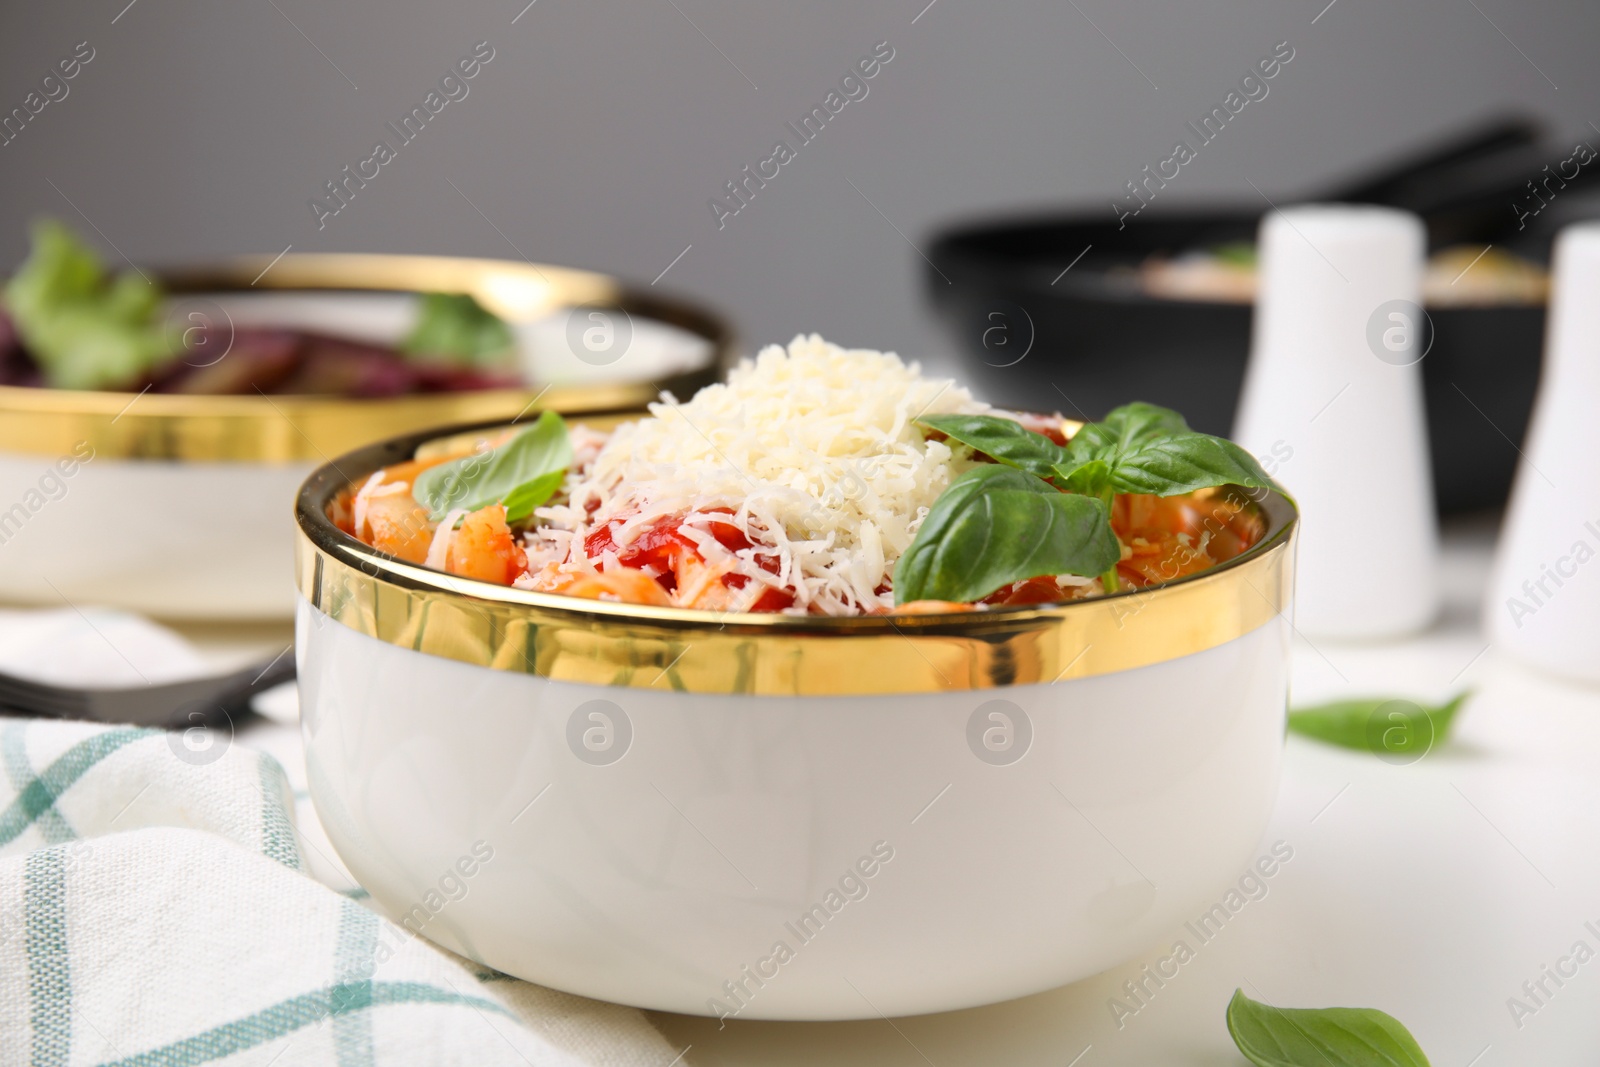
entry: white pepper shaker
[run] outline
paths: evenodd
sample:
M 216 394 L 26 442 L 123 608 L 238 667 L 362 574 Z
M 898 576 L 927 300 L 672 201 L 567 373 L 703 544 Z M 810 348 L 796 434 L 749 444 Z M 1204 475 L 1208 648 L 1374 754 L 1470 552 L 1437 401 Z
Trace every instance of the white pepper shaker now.
M 1485 628 L 1493 645 L 1551 673 L 1588 681 L 1600 681 L 1600 517 L 1600 223 L 1588 222 L 1564 228 L 1556 242 L 1541 380 L 1498 549 L 1485 610 Z
M 1234 438 L 1258 455 L 1298 502 L 1302 521 L 1296 568 L 1296 625 L 1307 635 L 1352 639 L 1386 638 L 1416 631 L 1431 623 L 1438 610 L 1438 546 L 1420 369 L 1432 331 L 1420 306 L 1425 237 L 1419 217 L 1389 208 L 1335 204 L 1295 206 L 1268 214 L 1259 229 L 1259 283 L 1250 357 Z

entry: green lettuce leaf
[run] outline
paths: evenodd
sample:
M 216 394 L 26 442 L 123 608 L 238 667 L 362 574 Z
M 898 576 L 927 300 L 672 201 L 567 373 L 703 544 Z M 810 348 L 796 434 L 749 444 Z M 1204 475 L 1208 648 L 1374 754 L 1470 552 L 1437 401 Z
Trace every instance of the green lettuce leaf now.
M 428 293 L 420 295 L 417 318 L 413 328 L 400 344 L 401 351 L 416 357 L 472 367 L 496 367 L 504 365 L 514 350 L 514 337 L 506 323 L 483 307 L 469 294 Z
M 114 389 L 131 387 L 178 352 L 174 339 L 166 336 L 157 318 L 164 295 L 159 287 L 132 272 L 112 276 L 97 255 L 57 221 L 43 221 L 33 226 L 31 254 L 3 290 L 5 305 L 27 350 L 39 365 L 48 386 L 66 389 Z

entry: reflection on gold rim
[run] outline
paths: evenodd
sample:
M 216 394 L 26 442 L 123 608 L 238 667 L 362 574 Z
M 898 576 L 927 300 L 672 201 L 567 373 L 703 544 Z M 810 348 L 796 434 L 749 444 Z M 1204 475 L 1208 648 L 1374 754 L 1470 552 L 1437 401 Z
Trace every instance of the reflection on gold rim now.
M 160 280 L 174 293 L 249 290 L 465 291 L 510 322 L 529 322 L 563 307 L 590 303 L 616 307 L 688 330 L 712 343 L 712 359 L 705 368 L 668 378 L 573 385 L 369 399 L 293 396 L 189 396 L 0 386 L 0 452 L 57 456 L 87 441 L 99 458 L 272 463 L 320 462 L 376 440 L 430 426 L 516 417 L 533 407 L 569 414 L 641 408 L 665 389 L 683 397 L 716 380 L 734 355 L 731 332 L 717 317 L 693 306 L 625 290 L 609 276 L 569 268 L 494 260 L 420 256 L 308 254 L 237 259 L 216 267 L 163 273 Z
M 296 569 L 299 592 L 330 621 L 385 642 L 466 663 L 585 684 L 693 692 L 782 696 L 915 693 L 983 689 L 1093 676 L 1159 663 L 1225 644 L 1266 624 L 1290 605 L 1296 510 L 1286 498 L 1269 493 L 1250 514 L 1262 524 L 1262 539 L 1244 554 L 1200 575 L 1137 592 L 1043 607 L 1032 606 L 950 615 L 831 617 L 709 612 L 615 603 L 519 590 L 435 571 L 385 555 L 338 530 L 326 515 L 333 496 L 377 468 L 410 458 L 418 445 L 443 433 L 465 432 L 465 427 L 408 436 L 359 450 L 317 470 L 302 488 L 297 503 Z

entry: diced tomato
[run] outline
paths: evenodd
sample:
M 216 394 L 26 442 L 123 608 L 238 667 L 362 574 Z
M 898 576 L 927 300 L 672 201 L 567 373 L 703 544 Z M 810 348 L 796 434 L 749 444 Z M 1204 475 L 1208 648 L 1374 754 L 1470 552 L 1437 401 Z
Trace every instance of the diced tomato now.
M 1114 499 L 1111 525 L 1132 554 L 1118 564 L 1118 576 L 1137 588 L 1194 574 L 1237 556 L 1251 545 L 1249 537 L 1232 523 L 1242 507 L 1238 502 L 1216 497 L 1198 499 L 1191 495 L 1160 497 L 1138 494 L 1123 494 Z
M 658 520 L 643 531 L 625 547 L 617 547 L 610 524 L 591 532 L 585 540 L 585 550 L 590 559 L 597 559 L 607 552 L 615 552 L 618 562 L 627 567 L 638 569 L 653 567 L 659 572 L 658 580 L 666 590 L 671 591 L 675 585 L 675 561 L 679 554 L 687 550 L 693 550 L 693 543 L 679 532 L 681 518 L 668 516 Z
M 753 612 L 774 612 L 783 610 L 793 605 L 795 600 L 793 594 L 788 591 L 766 587 L 749 606 L 741 610 Z M 745 588 L 750 579 L 743 575 L 724 575 L 722 580 L 729 589 L 741 590 Z
M 1007 586 L 998 591 L 983 598 L 981 602 L 993 605 L 1013 606 L 1059 602 L 1066 599 L 1066 593 L 1057 583 L 1054 576 L 1040 576 Z
M 617 547 L 610 524 L 592 531 L 585 540 L 585 550 L 589 558 L 596 559 L 608 551 L 615 552 L 618 562 L 625 567 L 639 569 L 649 566 L 659 571 L 656 580 L 666 592 L 675 592 L 679 586 L 680 559 L 689 558 L 698 563 L 706 562 L 694 542 L 682 532 L 682 516 L 668 516 L 654 522 L 625 547 Z M 752 543 L 734 522 L 708 522 L 701 526 L 731 553 L 752 548 Z M 762 591 L 747 611 L 779 611 L 792 605 L 795 597 L 786 591 L 769 588 Z M 720 581 L 727 589 L 744 589 L 750 580 L 745 574 L 729 573 L 721 576 Z M 757 564 L 770 573 L 778 573 L 778 562 L 770 556 L 756 556 Z M 719 508 L 707 511 L 733 516 L 731 509 Z
M 739 552 L 752 548 L 753 544 L 736 524 L 731 522 L 715 522 L 708 525 L 708 532 L 725 548 L 731 552 Z M 773 555 L 757 553 L 753 558 L 757 565 L 769 573 L 776 574 L 780 569 L 778 560 Z M 723 580 L 732 588 L 742 588 L 748 580 L 744 575 L 730 574 Z M 706 509 L 706 513 L 717 513 L 734 515 L 730 508 Z
M 704 527 L 719 543 L 730 551 L 738 551 L 750 548 L 752 544 L 746 537 L 736 522 L 731 521 L 735 513 L 732 509 L 720 507 L 704 509 L 703 514 L 717 514 L 729 516 L 730 521 L 709 523 Z

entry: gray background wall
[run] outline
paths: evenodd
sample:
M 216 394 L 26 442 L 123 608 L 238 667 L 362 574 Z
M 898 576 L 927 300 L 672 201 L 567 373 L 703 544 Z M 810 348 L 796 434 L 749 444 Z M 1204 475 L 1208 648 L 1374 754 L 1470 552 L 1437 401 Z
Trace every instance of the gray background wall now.
M 985 3 L 957 0 L 875 0 L 854 4 L 737 4 L 722 0 L 538 0 L 513 23 L 525 0 L 334 0 L 148 0 L 65 3 L 7 0 L 0 15 L 0 112 L 10 111 L 79 40 L 93 45 L 96 58 L 0 155 L 0 265 L 23 254 L 25 220 L 42 213 L 89 221 L 136 261 L 256 251 L 408 251 L 517 256 L 587 266 L 648 282 L 692 244 L 659 286 L 696 295 L 732 313 L 748 343 L 785 339 L 799 330 L 939 361 L 943 348 L 923 304 L 918 243 L 949 218 L 1079 202 L 1101 211 L 1142 166 L 1165 158 L 1181 133 L 1280 40 L 1296 48 L 1295 60 L 1164 194 L 1168 198 L 1250 194 L 1248 179 L 1279 201 L 1488 110 L 1521 107 L 1576 135 L 1598 122 L 1600 7 L 1556 0 L 1342 0 L 1158 2 L 1151 0 Z M 374 142 L 481 39 L 496 51 L 463 100 L 451 104 L 320 232 L 306 201 L 344 166 L 369 156 Z M 881 39 L 896 53 L 871 86 L 720 232 L 707 202 L 743 166 L 768 156 L 775 141 Z

